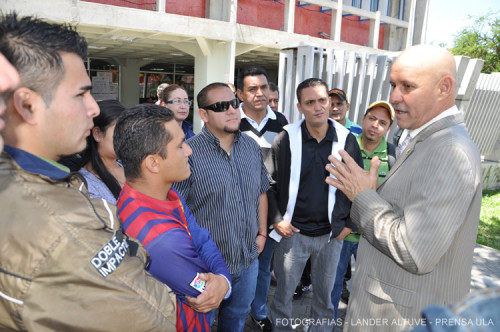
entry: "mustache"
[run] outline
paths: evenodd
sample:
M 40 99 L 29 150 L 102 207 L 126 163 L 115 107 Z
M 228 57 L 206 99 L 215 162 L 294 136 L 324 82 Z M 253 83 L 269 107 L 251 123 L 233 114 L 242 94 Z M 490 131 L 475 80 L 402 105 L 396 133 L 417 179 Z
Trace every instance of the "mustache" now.
M 408 108 L 398 103 L 392 105 L 395 111 L 397 111 L 408 112 Z

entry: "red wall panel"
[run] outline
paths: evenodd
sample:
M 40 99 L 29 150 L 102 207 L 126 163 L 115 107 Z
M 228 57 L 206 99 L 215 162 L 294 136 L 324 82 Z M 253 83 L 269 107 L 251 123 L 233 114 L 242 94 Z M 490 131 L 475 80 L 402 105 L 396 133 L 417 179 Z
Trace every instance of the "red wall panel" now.
M 260 27 L 277 30 L 283 29 L 284 23 L 284 0 L 277 1 L 271 0 L 238 0 L 237 22 L 241 24 Z M 308 5 L 295 8 L 295 33 L 308 35 L 321 38 L 320 31 L 330 35 L 331 11 L 321 13 L 320 7 L 313 5 Z M 368 20 L 364 21 L 360 21 L 357 16 L 344 16 L 342 23 L 341 41 L 358 45 L 367 45 L 369 41 L 369 35 L 370 23 Z M 166 0 L 166 6 L 165 11 L 168 13 L 196 17 L 205 17 L 205 6 L 206 0 Z M 83 1 L 150 10 L 155 10 L 156 4 L 156 0 L 85 0 Z M 379 47 L 383 49 L 385 25 L 380 28 Z
M 284 0 L 277 1 L 269 0 L 238 0 L 238 23 L 254 26 L 263 27 L 278 30 L 284 26 Z M 309 35 L 315 37 L 324 38 L 319 33 L 320 31 L 330 35 L 331 15 L 332 11 L 322 12 L 320 6 L 310 5 L 295 8 L 295 27 L 294 32 L 300 34 Z M 359 45 L 367 45 L 369 41 L 369 37 L 370 21 L 359 21 L 357 16 L 344 16 L 342 25 L 341 41 Z M 385 26 L 381 26 L 379 38 L 379 48 L 383 48 Z
M 197 17 L 204 18 L 205 16 L 205 0 L 166 0 L 166 12 L 169 13 L 182 15 L 187 16 Z
M 105 4 L 123 7 L 133 8 L 140 9 L 153 10 L 156 6 L 156 1 L 154 0 L 83 0 L 83 1 L 95 3 Z

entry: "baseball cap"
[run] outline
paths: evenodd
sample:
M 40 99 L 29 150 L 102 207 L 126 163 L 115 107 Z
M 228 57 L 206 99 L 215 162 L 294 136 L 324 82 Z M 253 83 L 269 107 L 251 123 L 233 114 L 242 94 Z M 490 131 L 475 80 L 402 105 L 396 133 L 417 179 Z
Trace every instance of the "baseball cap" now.
M 331 89 L 328 93 L 329 96 L 333 95 L 337 95 L 342 101 L 344 101 L 348 102 L 348 99 L 345 92 L 342 90 L 335 88 L 336 89 Z
M 385 101 L 376 101 L 371 104 L 370 104 L 365 113 L 365 114 L 375 107 L 382 107 L 384 108 L 388 111 L 391 121 L 393 121 L 395 116 L 395 112 L 391 104 Z

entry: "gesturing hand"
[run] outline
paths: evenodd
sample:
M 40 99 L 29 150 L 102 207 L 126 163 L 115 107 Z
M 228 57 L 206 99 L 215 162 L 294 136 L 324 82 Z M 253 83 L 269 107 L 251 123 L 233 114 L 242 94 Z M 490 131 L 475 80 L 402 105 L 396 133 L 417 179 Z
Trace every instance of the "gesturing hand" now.
M 338 160 L 338 159 L 331 155 L 328 158 L 331 163 L 326 165 L 326 170 L 336 178 L 332 178 L 331 176 L 327 177 L 325 181 L 329 184 L 340 190 L 352 201 L 362 190 L 372 189 L 376 190 L 378 181 L 378 169 L 381 163 L 378 157 L 374 157 L 371 161 L 370 171 L 363 170 L 352 158 L 346 151 L 342 150 L 339 153 L 345 163 Z

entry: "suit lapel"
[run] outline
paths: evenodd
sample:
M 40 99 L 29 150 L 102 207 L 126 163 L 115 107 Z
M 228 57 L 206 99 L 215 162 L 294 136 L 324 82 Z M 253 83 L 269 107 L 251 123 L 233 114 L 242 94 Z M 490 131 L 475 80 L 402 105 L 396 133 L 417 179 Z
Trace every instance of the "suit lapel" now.
M 377 189 L 383 186 L 388 180 L 400 167 L 405 161 L 414 151 L 417 147 L 418 143 L 423 141 L 430 136 L 435 133 L 443 129 L 453 126 L 453 125 L 464 124 L 464 116 L 462 112 L 459 112 L 458 114 L 446 117 L 434 123 L 426 128 L 415 137 L 410 143 L 405 153 L 400 156 L 396 161 L 396 162 L 382 182 Z

